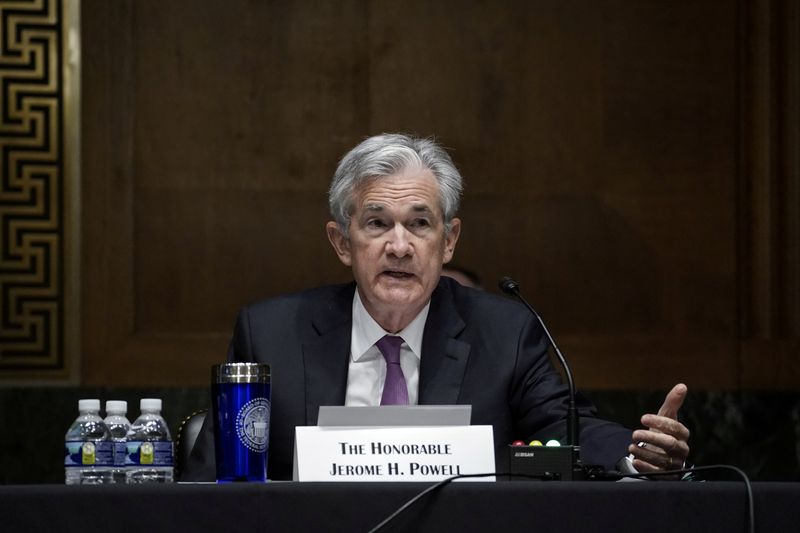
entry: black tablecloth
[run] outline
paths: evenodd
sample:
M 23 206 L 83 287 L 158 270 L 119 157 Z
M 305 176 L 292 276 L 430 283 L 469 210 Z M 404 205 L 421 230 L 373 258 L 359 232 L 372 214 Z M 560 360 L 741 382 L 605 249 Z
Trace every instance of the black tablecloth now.
M 278 532 L 332 531 L 367 532 L 405 502 L 430 485 L 417 483 L 308 483 L 274 482 L 263 484 L 187 484 L 93 487 L 89 486 L 37 485 L 0 486 L 0 530 L 12 532 L 24 531 L 109 532 L 197 531 Z M 685 533 L 746 532 L 745 486 L 736 482 L 457 482 L 446 486 L 415 504 L 384 531 L 398 532 L 488 531 L 549 533 L 641 531 L 646 533 L 677 532 Z M 753 483 L 757 532 L 800 532 L 800 484 L 794 483 Z

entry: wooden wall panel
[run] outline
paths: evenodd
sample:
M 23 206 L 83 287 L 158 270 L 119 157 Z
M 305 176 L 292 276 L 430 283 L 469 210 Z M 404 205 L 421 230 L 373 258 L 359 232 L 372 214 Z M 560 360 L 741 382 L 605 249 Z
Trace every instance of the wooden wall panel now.
M 796 104 L 796 77 L 777 76 L 785 100 L 766 114 L 757 104 L 773 94 L 770 86 L 751 93 L 765 60 L 788 48 L 797 33 L 789 21 L 777 42 L 751 28 L 752 16 L 797 21 L 793 8 L 718 0 L 674 4 L 656 1 L 362 2 L 131 1 L 114 3 L 86 0 L 84 11 L 84 381 L 89 384 L 205 384 L 209 365 L 222 360 L 237 307 L 261 297 L 349 278 L 325 240 L 326 188 L 338 158 L 363 137 L 387 130 L 434 135 L 450 150 L 468 182 L 462 211 L 464 228 L 455 261 L 477 271 L 491 291 L 500 275 L 513 274 L 559 338 L 583 388 L 664 387 L 679 379 L 700 388 L 796 387 L 800 376 L 750 378 L 749 362 L 765 354 L 763 334 L 743 335 L 756 319 L 764 284 L 789 293 L 777 300 L 784 326 L 774 340 L 784 346 L 783 367 L 792 368 L 799 334 L 791 319 L 798 306 L 797 209 L 784 200 L 778 211 L 747 192 L 763 183 L 742 153 L 764 141 L 742 125 Z M 796 133 L 783 120 L 765 145 L 785 162 L 796 161 L 797 146 L 779 144 Z M 770 167 L 781 191 L 797 196 L 797 164 Z M 791 252 L 786 262 L 757 223 L 764 212 Z M 762 268 L 754 259 L 761 246 L 768 246 L 774 265 Z M 745 53 L 754 42 L 773 43 L 762 55 Z
M 740 205 L 740 269 L 742 386 L 749 388 L 776 388 L 797 389 L 800 385 L 800 134 L 800 4 L 791 1 L 747 2 L 743 11 L 741 30 L 746 46 L 742 48 L 740 73 L 743 87 L 741 104 Z
M 227 334 L 238 306 L 263 295 L 297 289 L 326 279 L 326 270 L 342 276 L 331 253 L 320 257 L 324 242 L 321 224 L 327 213 L 324 191 L 337 154 L 329 139 L 362 128 L 362 112 L 345 102 L 358 92 L 363 79 L 358 70 L 367 54 L 363 33 L 365 23 L 363 3 L 250 3 L 237 7 L 210 2 L 184 16 L 186 3 L 171 2 L 153 22 L 147 17 L 148 7 L 135 4 L 147 22 L 135 28 L 134 46 L 138 53 L 135 69 L 135 172 L 134 244 L 136 249 L 135 302 L 137 332 L 162 334 L 216 331 Z
M 645 382 L 666 385 L 683 377 L 713 388 L 736 385 L 736 179 L 736 12 L 734 4 L 671 5 L 649 2 L 608 4 L 577 2 L 541 2 L 502 7 L 471 3 L 447 31 L 437 32 L 449 6 L 441 6 L 429 17 L 411 13 L 419 22 L 410 28 L 396 22 L 405 7 L 372 14 L 379 24 L 372 45 L 382 52 L 370 70 L 378 73 L 372 87 L 376 129 L 417 130 L 422 123 L 454 150 L 468 181 L 464 211 L 465 227 L 457 261 L 478 269 L 491 285 L 504 274 L 513 274 L 568 349 L 580 382 L 595 387 L 634 387 Z M 396 84 L 389 71 L 410 69 L 413 62 L 419 84 Z M 694 376 L 695 360 L 724 371 Z
M 130 2 L 118 2 L 113 7 L 104 3 L 82 2 L 82 98 L 83 104 L 82 137 L 82 301 L 82 378 L 85 383 L 108 384 L 129 384 L 129 368 L 137 369 L 137 382 L 147 383 L 138 367 L 150 367 L 152 361 L 138 363 L 125 361 L 122 356 L 133 332 L 133 274 L 134 252 L 132 238 L 133 187 L 132 140 L 134 114 L 132 110 L 132 64 L 135 53 L 132 47 L 132 10 Z

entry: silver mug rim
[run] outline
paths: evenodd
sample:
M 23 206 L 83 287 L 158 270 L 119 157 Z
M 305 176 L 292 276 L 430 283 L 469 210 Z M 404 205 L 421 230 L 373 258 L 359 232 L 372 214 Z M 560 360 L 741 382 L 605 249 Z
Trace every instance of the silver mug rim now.
M 271 374 L 269 365 L 262 363 L 240 362 L 234 363 L 223 363 L 212 366 L 212 383 L 220 384 L 227 383 L 270 383 Z

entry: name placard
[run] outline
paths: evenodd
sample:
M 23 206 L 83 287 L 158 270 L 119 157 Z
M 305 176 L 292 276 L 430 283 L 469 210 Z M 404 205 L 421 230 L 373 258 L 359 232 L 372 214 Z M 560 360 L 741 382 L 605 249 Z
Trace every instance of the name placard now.
M 462 474 L 492 473 L 495 469 L 492 426 L 449 426 L 445 427 L 359 427 L 355 428 L 335 427 L 297 427 L 295 443 L 295 468 L 294 479 L 298 481 L 436 481 Z M 494 477 L 471 478 L 471 480 L 494 481 Z

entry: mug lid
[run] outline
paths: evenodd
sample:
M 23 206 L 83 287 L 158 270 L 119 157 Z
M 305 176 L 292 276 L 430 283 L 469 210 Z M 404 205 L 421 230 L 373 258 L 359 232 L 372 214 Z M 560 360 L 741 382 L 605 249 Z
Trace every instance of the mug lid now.
M 270 383 L 270 369 L 269 365 L 261 363 L 239 362 L 235 363 L 225 363 L 212 366 L 212 383 Z

